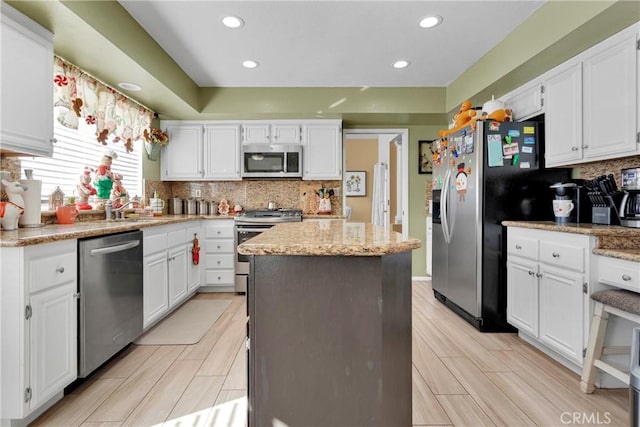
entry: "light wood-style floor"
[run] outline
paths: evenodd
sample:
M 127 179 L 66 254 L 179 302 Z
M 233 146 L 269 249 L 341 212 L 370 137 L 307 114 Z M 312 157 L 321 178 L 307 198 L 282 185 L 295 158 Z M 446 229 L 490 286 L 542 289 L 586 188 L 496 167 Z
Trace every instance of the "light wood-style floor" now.
M 413 426 L 546 426 L 591 425 L 628 426 L 628 389 L 598 390 L 592 395 L 584 395 L 579 389 L 579 377 L 512 334 L 481 334 L 433 298 L 430 281 L 413 281 Z M 246 422 L 246 358 L 244 349 L 245 317 L 245 296 L 233 294 L 198 294 L 195 298 L 232 299 L 232 304 L 197 345 L 185 346 L 131 346 L 39 418 L 31 425 L 44 426 L 170 426 L 174 427 L 217 426 L 244 426 Z

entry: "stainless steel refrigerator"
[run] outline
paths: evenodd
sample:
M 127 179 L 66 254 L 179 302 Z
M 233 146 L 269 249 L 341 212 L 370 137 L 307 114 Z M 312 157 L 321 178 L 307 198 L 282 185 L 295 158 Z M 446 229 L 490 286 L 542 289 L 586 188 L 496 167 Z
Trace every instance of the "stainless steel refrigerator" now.
M 434 140 L 433 199 L 433 267 L 432 284 L 435 296 L 481 331 L 509 331 L 514 330 L 506 321 L 506 228 L 500 223 L 505 220 L 553 220 L 551 184 L 570 180 L 570 169 L 556 168 L 544 169 L 544 147 L 543 122 L 506 122 L 478 121 L 474 127 L 469 126 L 442 140 Z

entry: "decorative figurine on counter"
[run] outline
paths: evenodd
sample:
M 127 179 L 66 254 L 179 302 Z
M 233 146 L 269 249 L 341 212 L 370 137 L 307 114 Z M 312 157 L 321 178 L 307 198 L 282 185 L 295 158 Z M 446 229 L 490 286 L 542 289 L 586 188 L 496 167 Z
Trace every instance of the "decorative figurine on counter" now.
M 221 199 L 218 206 L 218 211 L 220 215 L 228 215 L 229 213 L 229 205 L 226 199 Z
M 117 154 L 112 150 L 106 150 L 94 175 L 94 185 L 96 189 L 98 198 L 103 199 L 99 206 L 96 207 L 99 209 L 104 208 L 104 200 L 108 200 L 110 197 L 113 184 L 113 174 L 111 170 L 111 167 L 113 159 L 117 159 Z
M 64 205 L 64 191 L 63 193 L 59 186 L 49 195 L 49 210 L 54 212 L 58 209 L 57 208 Z
M 92 171 L 90 167 L 85 167 L 82 175 L 80 175 L 80 181 L 77 186 L 78 194 L 78 198 L 77 209 L 82 210 L 90 210 L 91 206 L 88 202 L 89 197 L 96 195 L 96 190 L 91 184 L 91 177 L 90 175 Z
M 127 192 L 122 184 L 122 180 L 123 176 L 118 173 L 113 173 L 113 185 L 111 198 L 113 202 L 113 207 L 118 208 L 122 206 L 127 203 Z
M 29 188 L 26 186 L 16 181 L 14 182 L 10 182 L 5 179 L 3 179 L 4 190 L 9 198 L 9 202 L 1 202 L 0 207 L 0 224 L 4 230 L 16 230 L 18 227 L 18 222 L 20 217 L 24 212 L 24 201 L 22 194 Z

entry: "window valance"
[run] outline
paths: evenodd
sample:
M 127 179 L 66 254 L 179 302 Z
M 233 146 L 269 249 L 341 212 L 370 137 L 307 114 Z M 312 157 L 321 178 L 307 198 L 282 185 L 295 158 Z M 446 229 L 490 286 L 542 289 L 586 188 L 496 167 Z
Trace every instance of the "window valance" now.
M 144 138 L 144 132 L 149 129 L 153 118 L 154 112 L 134 101 L 59 57 L 54 56 L 54 106 L 61 106 L 66 107 L 66 111 L 61 112 L 56 119 L 63 125 L 69 128 L 78 129 L 78 120 L 83 119 L 87 124 L 96 124 L 96 140 L 106 146 L 108 140 L 113 143 L 122 142 L 128 152 L 133 151 L 133 141 Z

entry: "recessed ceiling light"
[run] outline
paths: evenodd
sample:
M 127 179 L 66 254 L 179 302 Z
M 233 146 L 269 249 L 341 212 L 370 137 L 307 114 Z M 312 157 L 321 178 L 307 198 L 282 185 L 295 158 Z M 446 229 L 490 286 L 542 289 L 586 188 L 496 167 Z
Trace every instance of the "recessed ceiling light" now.
M 420 20 L 419 25 L 420 27 L 425 28 L 432 28 L 442 23 L 443 19 L 442 17 L 435 15 L 433 16 L 427 16 Z
M 238 28 L 243 26 L 244 25 L 244 21 L 240 18 L 235 16 L 226 16 L 222 18 L 222 23 L 229 28 Z
M 121 82 L 116 85 L 122 89 L 130 91 L 141 91 L 142 89 L 142 87 L 138 85 L 131 83 L 125 82 Z
M 396 61 L 393 65 L 394 68 L 399 69 L 405 68 L 410 64 L 409 61 L 403 60 L 398 60 L 400 61 Z
M 243 67 L 251 69 L 258 67 L 259 64 L 255 61 L 251 60 L 246 60 L 242 62 Z

